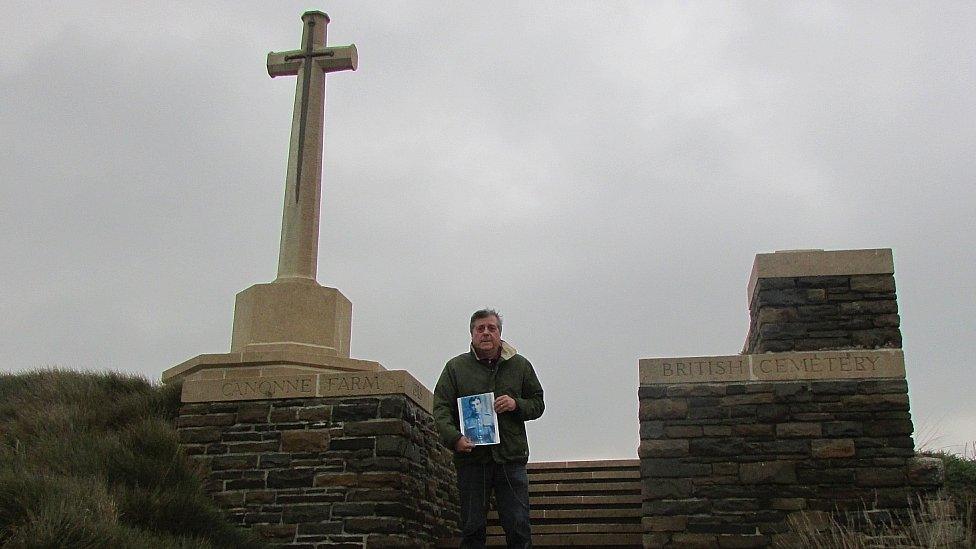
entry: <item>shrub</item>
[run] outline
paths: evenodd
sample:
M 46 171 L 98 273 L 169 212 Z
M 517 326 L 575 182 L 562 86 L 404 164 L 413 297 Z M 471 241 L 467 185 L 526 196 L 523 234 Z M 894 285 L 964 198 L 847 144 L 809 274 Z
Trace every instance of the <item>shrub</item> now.
M 201 472 L 179 449 L 173 423 L 180 406 L 178 385 L 160 387 L 138 377 L 112 373 L 100 374 L 53 370 L 0 375 L 0 544 L 6 547 L 142 547 L 185 548 L 256 547 L 261 546 L 247 531 L 231 526 L 205 492 Z

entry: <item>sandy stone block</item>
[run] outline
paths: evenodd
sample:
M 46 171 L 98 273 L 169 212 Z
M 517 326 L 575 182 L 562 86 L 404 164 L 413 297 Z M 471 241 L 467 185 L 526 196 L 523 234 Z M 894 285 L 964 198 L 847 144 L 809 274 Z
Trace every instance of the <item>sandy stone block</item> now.
M 312 368 L 305 368 L 294 366 L 266 366 L 259 369 L 261 377 L 282 377 L 296 375 L 307 375 L 321 372 L 322 371 Z
M 235 416 L 231 413 L 212 413 L 203 415 L 184 415 L 177 418 L 176 424 L 177 428 L 184 427 L 225 426 L 233 425 L 235 422 Z
M 224 378 L 224 369 L 203 369 L 189 375 L 184 379 L 189 380 L 218 380 Z
M 275 540 L 279 542 L 294 539 L 297 526 L 295 525 L 267 524 L 257 524 L 253 526 L 254 531 L 262 538 L 266 540 Z
M 268 421 L 270 406 L 267 404 L 255 404 L 253 405 L 242 405 L 238 408 L 236 421 L 239 423 L 265 423 Z
M 665 392 L 667 397 L 699 397 L 722 396 L 726 395 L 727 391 L 727 385 L 720 383 L 710 383 L 708 384 L 694 384 L 668 385 Z
M 320 473 L 315 476 L 313 485 L 316 487 L 331 487 L 338 486 L 351 487 L 358 486 L 358 475 L 355 473 Z
M 767 323 L 784 323 L 796 321 L 798 318 L 798 312 L 796 308 L 792 307 L 763 307 L 759 312 L 757 319 L 759 325 Z
M 642 400 L 639 405 L 639 419 L 642 421 L 658 419 L 682 419 L 686 417 L 688 412 L 688 403 L 684 400 L 670 399 Z
M 825 439 L 823 440 L 815 440 L 811 441 L 811 454 L 814 458 L 825 459 L 844 458 L 853 457 L 855 454 L 855 445 L 853 439 Z
M 684 516 L 654 516 L 650 517 L 643 517 L 641 523 L 645 532 L 683 531 L 687 526 L 688 518 Z
M 906 482 L 906 471 L 901 469 L 879 468 L 860 468 L 856 470 L 856 483 L 860 486 L 880 487 L 885 486 L 903 486 Z
M 646 549 L 665 548 L 670 541 L 670 536 L 668 533 L 658 532 L 656 533 L 646 533 L 642 535 L 642 546 Z
M 855 395 L 845 400 L 845 407 L 850 409 L 859 411 L 866 410 L 894 411 L 909 411 L 909 398 L 907 394 L 890 393 L 883 394 Z
M 245 497 L 245 501 L 248 505 L 255 504 L 269 504 L 275 502 L 276 495 L 276 491 L 258 490 L 251 490 L 246 492 Z
M 680 425 L 676 426 L 668 426 L 663 429 L 668 438 L 694 438 L 703 436 L 703 431 L 701 426 L 693 425 Z
M 406 476 L 400 473 L 388 472 L 370 472 L 359 475 L 359 486 L 366 488 L 395 488 L 402 487 L 408 484 L 408 480 Z
M 818 423 L 782 423 L 776 425 L 776 434 L 780 437 L 822 437 L 822 426 Z
M 808 502 L 803 498 L 772 498 L 769 502 L 770 508 L 775 510 L 792 511 L 801 510 L 806 508 Z
M 797 482 L 796 469 L 795 463 L 791 461 L 763 461 L 765 462 L 744 463 L 739 466 L 739 476 L 742 483 L 749 484 L 793 484 Z
M 659 440 L 646 440 L 639 443 L 638 454 L 640 458 L 651 457 L 678 457 L 687 456 L 689 452 L 689 441 L 686 439 L 663 439 Z
M 734 433 L 739 436 L 750 437 L 766 437 L 774 435 L 774 426 L 771 424 L 741 424 L 733 426 Z
M 720 476 L 733 476 L 738 475 L 739 464 L 731 462 L 718 462 L 712 464 L 712 474 Z
M 689 498 L 693 493 L 694 489 L 692 481 L 688 479 L 675 479 L 647 478 L 641 482 L 641 491 L 644 499 L 674 499 Z
M 372 420 L 355 422 L 346 422 L 344 425 L 344 432 L 346 436 L 365 436 L 388 435 L 395 435 L 406 436 L 409 431 L 409 427 L 405 421 L 398 419 L 376 419 Z
M 894 275 L 864 275 L 851 277 L 850 282 L 850 290 L 869 293 L 891 293 L 895 292 L 895 284 Z
M 290 431 L 283 431 L 281 435 L 281 450 L 284 452 L 302 453 L 307 452 L 319 452 L 327 450 L 329 446 L 330 438 L 328 430 L 311 430 L 305 431 L 294 430 Z
M 688 549 L 712 549 L 718 546 L 717 536 L 713 534 L 695 533 L 674 533 L 671 538 L 672 544 L 676 547 L 680 547 Z
M 760 393 L 732 395 L 723 397 L 719 399 L 719 406 L 732 406 L 752 404 L 770 404 L 774 403 L 774 394 L 771 392 L 760 392 Z
M 297 416 L 299 420 L 308 421 L 327 421 L 331 418 L 332 412 L 332 405 L 324 405 L 322 406 L 312 406 L 299 408 L 297 411 Z
M 203 443 L 216 442 L 220 441 L 222 431 L 218 428 L 214 427 L 201 427 L 199 428 L 183 428 L 178 430 L 178 435 L 180 443 Z
M 261 376 L 261 368 L 255 367 L 241 367 L 239 368 L 230 368 L 222 369 L 224 379 L 233 379 L 256 378 Z

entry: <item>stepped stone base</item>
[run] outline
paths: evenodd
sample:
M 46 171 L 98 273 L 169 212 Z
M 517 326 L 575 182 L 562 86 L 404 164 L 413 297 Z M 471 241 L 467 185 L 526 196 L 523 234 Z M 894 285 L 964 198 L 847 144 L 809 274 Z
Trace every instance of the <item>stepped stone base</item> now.
M 528 468 L 533 545 L 541 547 L 559 547 L 616 548 L 641 546 L 641 486 L 639 460 L 611 460 L 528 463 Z M 497 512 L 491 511 L 488 518 L 487 546 L 504 547 L 506 543 Z M 459 538 L 453 537 L 440 541 L 438 547 L 458 547 Z
M 273 547 L 427 547 L 456 530 L 458 496 L 450 452 L 439 444 L 430 413 L 405 394 L 193 403 L 184 404 L 176 424 L 183 449 L 201 461 L 208 473 L 208 488 L 232 522 L 255 530 Z

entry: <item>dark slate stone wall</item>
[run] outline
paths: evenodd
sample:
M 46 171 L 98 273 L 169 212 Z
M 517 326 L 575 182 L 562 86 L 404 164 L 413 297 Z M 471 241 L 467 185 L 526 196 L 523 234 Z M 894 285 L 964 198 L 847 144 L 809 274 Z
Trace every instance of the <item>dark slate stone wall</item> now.
M 681 384 L 646 386 L 639 388 L 640 446 L 645 546 L 762 547 L 778 542 L 789 544 L 787 519 L 795 512 L 818 513 L 870 508 L 905 509 L 913 492 L 936 487 L 942 480 L 938 465 L 915 457 L 906 380 L 845 380 L 841 381 L 798 381 L 767 383 Z
M 450 452 L 438 443 L 431 415 L 402 395 L 374 397 L 323 398 L 183 404 L 177 426 L 183 449 L 200 460 L 208 472 L 208 487 L 231 521 L 253 528 L 272 545 L 291 548 L 340 547 L 426 547 L 455 532 L 458 497 Z
M 765 278 L 758 279 L 750 305 L 751 322 L 745 353 L 753 353 L 863 348 L 900 348 L 902 341 L 893 274 L 865 275 Z

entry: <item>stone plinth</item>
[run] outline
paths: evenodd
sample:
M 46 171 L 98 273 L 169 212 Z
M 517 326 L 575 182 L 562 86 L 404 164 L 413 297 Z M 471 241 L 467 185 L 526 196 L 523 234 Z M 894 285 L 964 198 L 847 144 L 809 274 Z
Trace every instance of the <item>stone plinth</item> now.
M 254 285 L 237 294 L 231 346 L 231 352 L 260 351 L 262 347 L 287 344 L 308 346 L 310 351 L 330 354 L 340 357 L 348 357 L 351 331 L 352 304 L 338 289 L 320 286 L 313 280 L 301 278 L 282 279 L 271 283 Z
M 890 250 L 809 251 L 758 254 L 749 285 L 751 325 L 744 354 L 728 356 L 659 358 L 640 360 L 639 406 L 644 546 L 749 547 L 798 546 L 789 533 L 789 519 L 803 513 L 815 520 L 827 513 L 863 512 L 866 507 L 896 515 L 908 507 L 915 494 L 936 489 L 942 482 L 941 471 L 929 458 L 915 458 L 913 434 Z
M 458 496 L 450 451 L 440 444 L 430 412 L 431 393 L 405 371 L 391 371 L 276 375 L 265 376 L 186 379 L 184 401 L 198 397 L 207 402 L 187 402 L 182 406 L 177 424 L 182 449 L 202 462 L 208 476 L 207 487 L 232 522 L 255 529 L 271 546 L 308 547 L 330 544 L 351 547 L 427 547 L 456 530 Z

